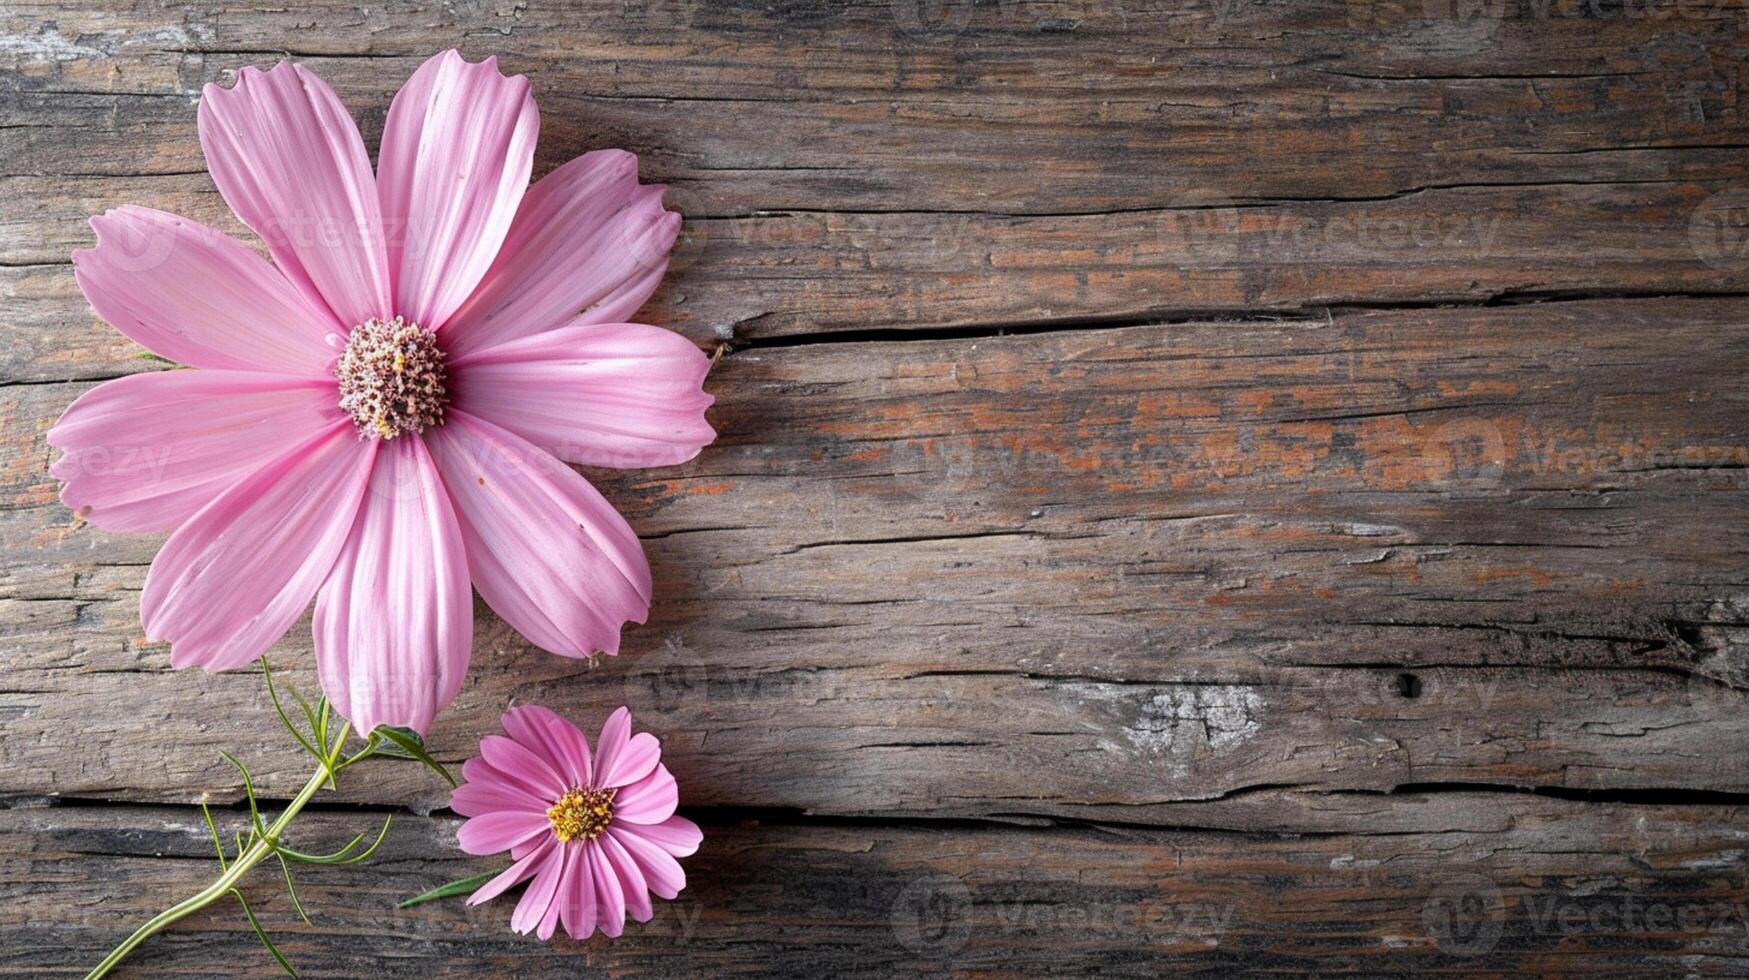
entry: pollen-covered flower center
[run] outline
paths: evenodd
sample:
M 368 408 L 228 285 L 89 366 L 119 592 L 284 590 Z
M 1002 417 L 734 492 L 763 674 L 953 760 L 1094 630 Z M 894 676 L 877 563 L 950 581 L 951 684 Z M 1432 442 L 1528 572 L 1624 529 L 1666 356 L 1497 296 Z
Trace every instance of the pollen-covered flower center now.
M 432 331 L 398 317 L 387 321 L 371 318 L 353 329 L 336 368 L 342 408 L 351 414 L 361 433 L 390 440 L 405 432 L 418 433 L 443 422 L 444 407 L 447 403 L 445 355 Z
M 546 812 L 555 834 L 560 841 L 567 842 L 574 839 L 591 840 L 603 833 L 611 822 L 613 813 L 612 802 L 616 791 L 612 789 L 572 789 L 566 793 Z

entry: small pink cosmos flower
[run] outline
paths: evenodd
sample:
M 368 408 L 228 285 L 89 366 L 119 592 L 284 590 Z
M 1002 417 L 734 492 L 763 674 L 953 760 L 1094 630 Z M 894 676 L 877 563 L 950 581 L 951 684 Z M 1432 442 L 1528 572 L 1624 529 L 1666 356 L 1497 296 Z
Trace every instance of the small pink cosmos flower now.
M 586 939 L 598 927 L 608 937 L 620 936 L 628 910 L 636 921 L 646 922 L 654 915 L 649 893 L 671 900 L 685 887 L 685 876 L 676 858 L 694 854 L 703 837 L 697 825 L 674 813 L 678 801 L 677 782 L 660 762 L 660 743 L 648 732 L 631 736 L 632 716 L 626 707 L 617 708 L 605 723 L 592 760 L 589 742 L 575 725 L 542 706 L 513 707 L 501 720 L 509 737 L 491 735 L 481 741 L 481 756 L 463 764 L 465 783 L 454 791 L 451 806 L 468 819 L 458 831 L 459 846 L 469 854 L 484 855 L 509 851 L 516 862 L 469 897 L 469 905 L 483 903 L 533 876 L 513 914 L 512 927 L 520 934 L 535 930 L 540 940 L 550 939 L 560 919 L 572 939 Z
M 392 101 L 374 174 L 357 128 L 331 88 L 299 64 L 240 70 L 234 89 L 206 86 L 199 109 L 199 134 L 216 186 L 238 217 L 266 241 L 273 263 L 218 231 L 170 214 L 129 205 L 92 219 L 98 245 L 73 255 L 78 283 L 100 316 L 154 353 L 197 369 L 135 375 L 106 383 L 80 397 L 50 433 L 66 505 L 98 526 L 125 532 L 172 532 L 149 570 L 140 607 L 146 635 L 171 642 L 171 664 L 226 671 L 256 659 L 315 602 L 314 640 L 324 692 L 361 731 L 391 723 L 423 731 L 461 686 L 472 639 L 471 584 L 494 610 L 535 645 L 568 657 L 617 652 L 622 623 L 646 620 L 652 577 L 635 533 L 593 487 L 563 462 L 625 467 L 670 465 L 690 459 L 715 436 L 705 419 L 707 357 L 676 333 L 627 321 L 661 280 L 681 219 L 661 206 L 663 187 L 639 185 L 636 157 L 619 149 L 586 153 L 528 187 L 539 119 L 528 81 L 448 51 L 423 63 Z

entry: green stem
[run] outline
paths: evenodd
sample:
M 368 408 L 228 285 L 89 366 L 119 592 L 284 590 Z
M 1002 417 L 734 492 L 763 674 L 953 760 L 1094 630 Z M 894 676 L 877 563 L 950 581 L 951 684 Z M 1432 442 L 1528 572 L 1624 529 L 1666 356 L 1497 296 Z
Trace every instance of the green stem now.
M 273 854 L 278 841 L 296 816 L 328 781 L 333 764 L 338 760 L 350 726 L 342 728 L 329 759 L 318 769 L 281 815 L 268 827 L 266 837 L 257 840 L 230 864 L 221 876 L 201 891 L 166 909 L 145 923 L 113 950 L 86 976 L 86 980 L 96 980 L 104 976 L 145 940 L 177 921 L 225 897 L 250 870 Z

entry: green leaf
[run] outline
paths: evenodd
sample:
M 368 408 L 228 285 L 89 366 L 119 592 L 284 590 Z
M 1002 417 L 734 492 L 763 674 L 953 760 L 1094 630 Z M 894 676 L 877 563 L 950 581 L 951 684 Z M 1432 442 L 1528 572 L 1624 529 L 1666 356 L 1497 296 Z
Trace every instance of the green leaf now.
M 135 355 L 137 359 L 155 362 L 173 367 L 182 367 L 179 363 L 151 352 L 149 351 L 142 351 Z
M 388 743 L 377 748 L 377 754 L 393 757 L 412 759 L 423 763 L 441 775 L 453 789 L 458 785 L 450 773 L 428 753 L 420 736 L 411 729 L 398 726 L 379 725 L 372 733 Z
M 318 742 L 326 745 L 325 731 L 323 731 L 316 714 L 307 701 L 296 689 L 292 688 L 290 692 L 303 713 L 310 727 L 311 733 Z
M 246 916 L 258 937 L 276 961 L 294 980 L 298 977 L 298 973 L 267 935 L 252 911 L 249 905 L 241 892 L 234 888 L 229 891 L 239 901 Z
M 417 732 L 402 726 L 379 725 L 368 737 L 379 741 L 391 740 L 391 744 L 378 746 L 377 754 L 392 758 L 417 760 L 418 756 L 414 754 L 414 750 L 406 747 L 409 742 L 419 750 L 423 750 L 423 739 Z
M 303 863 L 318 864 L 353 864 L 358 863 L 370 857 L 384 840 L 392 822 L 392 813 L 386 820 L 377 837 L 367 849 L 357 855 L 349 855 L 350 851 L 360 843 L 365 835 L 361 833 L 339 849 L 327 855 L 311 855 L 283 846 L 275 848 L 278 853 Z
M 200 804 L 203 811 L 203 815 L 212 837 L 222 871 L 228 871 L 227 859 L 214 821 L 207 805 L 204 801 Z
M 499 875 L 502 872 L 487 872 L 451 882 L 398 903 L 399 908 L 406 908 L 436 900 L 471 893 Z
M 283 725 L 294 737 L 307 753 L 321 762 L 327 761 L 294 725 L 284 709 L 277 692 L 267 658 L 262 656 L 260 661 L 269 695 L 274 708 Z M 331 779 L 329 788 L 333 788 Z
M 381 735 L 372 734 L 366 738 L 366 744 L 358 751 L 334 764 L 330 769 L 331 774 L 335 774 L 362 760 L 377 754 L 381 743 Z
M 225 751 L 219 750 L 221 756 L 238 770 L 243 780 L 252 821 L 256 835 L 265 838 L 267 834 L 259 810 L 250 773 L 242 763 Z
M 306 925 L 312 924 L 296 892 L 294 881 L 284 854 L 276 851 L 275 855 L 281 865 L 289 895 L 293 905 L 299 916 Z
M 282 845 L 275 848 L 277 853 L 302 863 L 315 864 L 335 864 L 348 863 L 348 853 L 363 840 L 364 833 L 360 833 L 336 851 L 325 855 L 313 855 Z

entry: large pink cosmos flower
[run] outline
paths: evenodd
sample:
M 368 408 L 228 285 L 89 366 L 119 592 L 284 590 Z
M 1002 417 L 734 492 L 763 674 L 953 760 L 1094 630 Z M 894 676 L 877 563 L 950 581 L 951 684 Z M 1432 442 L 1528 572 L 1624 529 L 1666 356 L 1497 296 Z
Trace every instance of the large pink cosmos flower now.
M 647 617 L 651 577 L 636 534 L 592 486 L 562 461 L 629 468 L 690 460 L 714 435 L 704 418 L 707 357 L 677 333 L 625 322 L 657 287 L 681 219 L 661 206 L 662 187 L 639 185 L 635 156 L 615 149 L 585 154 L 528 187 L 539 119 L 527 80 L 447 52 L 424 62 L 392 101 L 374 175 L 358 130 L 331 88 L 298 64 L 240 71 L 234 89 L 205 88 L 198 132 L 216 185 L 237 216 L 266 241 L 273 263 L 220 232 L 168 213 L 124 206 L 93 219 L 97 247 L 74 254 L 77 281 L 101 317 L 157 355 L 197 368 L 124 377 L 86 392 L 51 431 L 64 503 L 94 524 L 118 531 L 173 531 L 149 570 L 140 607 L 147 636 L 171 642 L 171 664 L 223 670 L 250 663 L 286 632 L 315 598 L 314 638 L 324 692 L 361 731 L 392 723 L 423 731 L 461 685 L 473 635 L 470 582 L 493 609 L 534 644 L 567 657 L 617 652 L 621 625 Z
M 516 862 L 469 897 L 469 905 L 486 901 L 533 876 L 512 916 L 512 928 L 524 934 L 534 929 L 542 940 L 551 938 L 561 917 L 569 937 L 586 939 L 598 926 L 607 937 L 620 936 L 628 910 L 636 921 L 647 922 L 653 915 L 650 893 L 671 901 L 686 884 L 677 858 L 694 854 L 703 837 L 697 825 L 674 813 L 679 799 L 676 780 L 660 762 L 660 743 L 648 732 L 631 736 L 632 717 L 622 706 L 605 723 L 592 760 L 588 740 L 574 724 L 541 706 L 511 708 L 501 719 L 508 736 L 487 736 L 481 743 L 481 756 L 464 763 L 465 782 L 452 795 L 452 809 L 469 818 L 457 832 L 461 849 L 476 856 L 509 851 Z

